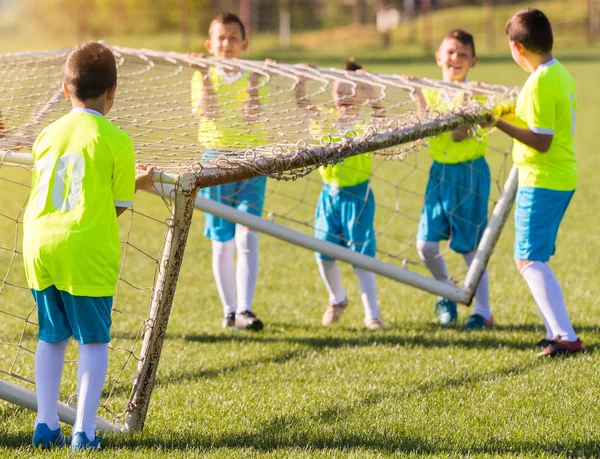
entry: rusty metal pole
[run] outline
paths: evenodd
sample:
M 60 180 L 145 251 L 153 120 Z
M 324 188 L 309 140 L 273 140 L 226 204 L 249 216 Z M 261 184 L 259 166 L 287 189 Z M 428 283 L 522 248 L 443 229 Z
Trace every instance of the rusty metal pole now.
M 165 335 L 174 297 L 177 282 L 182 262 L 193 214 L 195 199 L 198 189 L 195 183 L 193 174 L 186 173 L 179 176 L 179 183 L 175 190 L 173 214 L 168 231 L 159 268 L 158 278 L 154 289 L 150 313 L 147 323 L 148 328 L 145 333 L 137 371 L 133 387 L 131 400 L 128 405 L 125 425 L 125 429 L 130 432 L 140 432 L 143 428 L 153 389 Z

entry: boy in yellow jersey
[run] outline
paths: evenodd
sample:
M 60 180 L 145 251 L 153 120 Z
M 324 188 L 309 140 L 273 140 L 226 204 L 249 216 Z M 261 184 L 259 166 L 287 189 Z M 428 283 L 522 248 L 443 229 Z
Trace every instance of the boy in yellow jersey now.
M 323 185 L 316 208 L 314 224 L 316 238 L 346 247 L 358 253 L 374 257 L 376 253 L 376 236 L 374 227 L 375 207 L 375 200 L 370 184 L 370 177 L 372 170 L 371 157 L 368 153 L 349 157 L 336 165 L 320 166 L 319 172 L 323 181 Z M 359 132 L 364 129 L 364 122 L 358 117 L 358 107 L 368 100 L 372 100 L 371 105 L 375 112 L 374 116 L 381 116 L 381 107 L 370 96 L 369 87 L 359 83 L 354 89 L 350 83 L 335 81 L 332 94 L 336 110 L 336 120 L 334 126 L 327 127 L 322 124 L 313 127 L 313 134 L 320 138 L 324 133 L 334 141 L 340 141 L 347 131 Z M 348 304 L 346 293 L 342 285 L 340 273 L 336 260 L 317 252 L 316 259 L 319 271 L 329 294 L 329 301 L 322 319 L 322 325 L 327 326 L 337 323 Z M 378 301 L 375 275 L 371 272 L 355 267 L 353 271 L 357 274 L 365 315 L 364 323 L 368 330 L 377 330 L 383 327 Z M 302 106 L 313 106 L 305 99 L 304 80 L 296 91 L 296 95 Z M 354 71 L 361 71 L 362 67 L 350 59 L 345 66 L 345 70 Z
M 433 159 L 417 235 L 417 248 L 419 255 L 435 279 L 449 283 L 453 282 L 439 248 L 439 241 L 448 239 L 450 248 L 463 256 L 465 263 L 470 266 L 476 249 L 487 223 L 488 202 L 490 191 L 490 171 L 484 156 L 487 152 L 487 138 L 476 139 L 470 130 L 462 129 L 445 133 L 429 139 L 429 151 Z M 473 36 L 464 30 L 456 29 L 445 35 L 436 54 L 436 62 L 442 70 L 443 81 L 466 83 L 469 70 L 474 67 L 477 61 Z M 467 100 L 467 94 L 462 90 L 451 91 L 432 89 L 424 89 L 416 93 L 419 111 L 423 112 L 427 108 L 443 112 L 462 106 Z M 489 277 L 486 269 L 477 288 L 473 314 L 464 321 L 464 327 L 468 329 L 490 328 L 494 325 L 489 303 Z M 455 325 L 457 318 L 457 303 L 441 297 L 435 306 L 442 326 Z
M 192 82 L 192 112 L 200 115 L 199 140 L 204 150 L 204 160 L 217 159 L 226 148 L 238 144 L 247 147 L 248 143 L 259 145 L 266 142 L 264 125 L 259 123 L 261 98 L 264 94 L 258 90 L 259 83 L 257 74 L 237 69 L 233 70 L 214 66 L 209 69 L 201 68 L 195 72 Z M 205 212 L 205 225 L 204 234 L 212 240 L 212 264 L 215 280 L 224 311 L 223 328 L 234 327 L 256 331 L 262 330 L 263 322 L 251 311 L 258 273 L 258 232 Z M 201 189 L 201 194 L 204 198 L 211 199 L 261 217 L 264 203 L 266 180 L 265 176 Z M 209 37 L 205 44 L 207 50 L 214 57 L 224 59 L 239 58 L 249 45 L 244 26 L 237 16 L 231 13 L 220 13 L 210 24 Z M 251 134 L 242 135 L 230 125 L 241 120 L 250 126 Z M 224 112 L 235 114 L 235 119 L 224 116 Z M 236 248 L 238 257 L 236 266 L 234 260 Z
M 67 59 L 64 91 L 73 106 L 72 111 L 44 129 L 33 146 L 34 163 L 31 193 L 24 219 L 23 255 L 27 280 L 38 307 L 39 339 L 35 357 L 35 375 L 38 411 L 33 439 L 33 446 L 45 448 L 64 446 L 68 441 L 61 432 L 57 412 L 57 403 L 66 347 L 72 335 L 79 343 L 77 416 L 73 429 L 72 449 L 100 449 L 100 437 L 95 436 L 95 418 L 107 370 L 111 320 L 112 298 L 116 290 L 120 249 L 117 217 L 131 205 L 136 188 L 152 186 L 152 167 L 141 173 L 136 180 L 133 142 L 125 133 L 104 118 L 113 105 L 117 79 L 116 63 L 111 51 L 100 43 L 86 42 L 74 48 Z
M 538 357 L 584 352 L 584 348 L 573 328 L 569 318 L 562 290 L 547 262 L 555 252 L 555 245 L 559 226 L 578 183 L 578 173 L 574 149 L 576 97 L 574 80 L 562 64 L 552 57 L 553 37 L 550 21 L 541 11 L 534 9 L 525 9 L 518 12 L 507 21 L 506 28 L 512 57 L 519 66 L 530 74 L 517 99 L 515 124 L 501 118 L 496 121 L 497 128 L 514 138 L 513 161 L 518 167 L 518 185 L 515 214 L 515 235 L 514 256 L 517 267 L 525 280 L 540 311 L 546 328 L 546 336 L 538 344 L 542 350 Z

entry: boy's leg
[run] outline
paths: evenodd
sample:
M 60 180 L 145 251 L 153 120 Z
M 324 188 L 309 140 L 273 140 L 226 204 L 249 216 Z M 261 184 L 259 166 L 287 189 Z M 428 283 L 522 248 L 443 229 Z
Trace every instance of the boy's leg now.
M 426 266 L 434 278 L 434 279 L 442 281 L 452 285 L 452 281 L 445 262 L 444 258 L 441 254 L 439 248 L 439 241 L 428 241 L 419 239 L 416 246 L 419 256 Z
M 346 301 L 346 292 L 342 285 L 340 271 L 335 260 L 325 259 L 317 256 L 316 261 L 318 266 L 319 272 L 328 292 L 329 303 L 334 305 Z
M 471 161 L 462 163 L 449 167 L 449 179 L 444 185 L 444 193 L 446 197 L 446 212 L 450 219 L 451 233 L 449 244 L 450 248 L 456 252 L 462 254 L 466 264 L 470 266 L 474 257 L 474 252 L 487 225 L 488 204 L 490 192 L 490 171 L 486 159 L 482 157 Z M 475 293 L 475 302 L 473 314 L 464 321 L 465 328 L 472 329 L 491 327 L 493 323 L 489 300 L 489 279 L 487 268 L 483 274 Z
M 34 366 L 38 412 L 36 419 L 36 429 L 33 440 L 34 446 L 50 447 L 54 445 L 60 446 L 66 441 L 59 429 L 59 421 L 57 411 L 58 397 L 64 361 L 65 352 L 70 338 L 73 334 L 61 294 L 54 285 L 41 291 L 31 290 L 37 306 L 39 327 L 38 332 L 39 341 L 36 351 Z
M 375 258 L 376 252 L 376 235 L 374 227 L 375 209 L 375 199 L 369 181 L 351 187 L 343 188 L 340 193 L 341 225 L 343 229 L 344 238 L 352 251 Z M 371 272 L 355 267 L 353 271 L 357 274 L 365 316 L 364 323 L 369 329 L 377 329 L 382 327 L 381 314 L 378 301 L 375 275 Z
M 428 241 L 419 239 L 417 242 L 417 250 L 421 258 L 435 279 L 446 283 L 453 286 L 453 282 L 447 270 L 445 261 L 439 250 L 439 242 L 435 241 Z M 457 320 L 457 303 L 442 297 L 435 303 L 435 311 L 439 316 L 440 326 L 450 326 L 455 324 Z
M 452 282 L 444 259 L 439 250 L 439 241 L 449 239 L 451 235 L 450 223 L 445 211 L 445 206 L 447 199 L 444 195 L 443 183 L 448 172 L 448 166 L 434 162 L 431 167 L 425 194 L 425 198 L 418 227 L 417 240 L 417 253 L 435 279 L 450 283 Z
M 96 429 L 95 420 L 101 396 L 103 386 L 106 378 L 108 366 L 108 343 L 93 342 L 88 344 L 79 343 L 78 380 L 78 392 L 76 420 L 73 427 L 74 434 L 82 431 L 90 442 L 94 440 Z
M 258 246 L 259 242 L 258 233 L 247 228 L 239 228 L 236 232 L 235 241 L 237 252 L 237 264 L 235 272 L 237 292 L 237 314 L 246 311 L 251 311 L 253 299 L 257 283 L 259 259 L 258 254 Z
M 244 226 L 236 225 L 235 232 L 235 242 L 237 250 L 237 264 L 235 273 L 237 292 L 237 298 L 236 327 L 257 331 L 262 330 L 263 322 L 251 311 L 257 283 L 259 262 L 258 249 L 259 245 L 258 233 Z M 252 179 L 235 182 L 234 206 L 239 210 L 256 216 L 261 217 L 263 208 L 266 185 L 266 177 L 257 177 Z
M 378 302 L 378 300 L 375 275 L 371 272 L 355 267 L 353 268 L 359 280 L 359 285 L 361 293 L 361 299 L 363 304 L 365 316 L 365 325 L 369 326 L 374 321 L 381 323 L 381 314 Z
M 59 418 L 57 412 L 58 399 L 66 349 L 70 339 L 67 339 L 62 341 L 51 343 L 39 340 L 35 356 L 34 367 L 36 390 L 38 409 L 35 425 L 42 424 L 46 424 L 50 430 L 55 430 L 59 428 Z
M 550 267 L 546 263 L 554 253 L 557 234 L 562 219 L 574 192 L 569 192 L 527 187 L 519 187 L 517 192 L 515 214 L 515 236 L 514 255 L 518 269 L 526 281 L 543 318 L 547 331 L 546 336 L 550 332 L 553 338 L 571 342 L 577 341 L 577 336 L 574 331 L 568 315 L 562 290 Z
M 314 228 L 314 235 L 316 239 L 325 241 L 340 245 L 343 245 L 341 222 L 339 188 L 332 187 L 324 183 L 315 209 Z M 326 326 L 336 323 L 348 304 L 345 290 L 342 285 L 340 271 L 335 260 L 316 251 L 315 256 L 320 275 L 326 287 L 328 294 L 328 304 L 322 318 L 322 324 Z
M 223 326 L 234 326 L 233 317 L 237 308 L 235 278 L 235 240 L 235 224 L 229 221 L 208 213 L 204 213 L 205 221 L 204 235 L 212 239 L 212 266 L 214 278 L 223 309 L 224 315 Z M 231 206 L 235 206 L 236 183 L 229 183 L 200 189 L 200 196 Z
M 321 277 L 328 291 L 329 297 L 329 302 L 322 318 L 322 325 L 327 326 L 332 325 L 338 322 L 342 314 L 348 305 L 346 293 L 341 283 L 341 275 L 339 269 L 335 260 L 322 258 L 322 254 L 317 254 L 316 260 Z
M 520 271 L 528 286 L 545 322 L 550 329 L 552 337 L 567 341 L 575 341 L 578 339 L 570 321 L 566 307 L 562 290 L 557 280 L 549 266 L 544 262 L 534 261 L 526 264 Z
M 219 296 L 223 307 L 224 318 L 231 314 L 235 314 L 237 306 L 236 297 L 236 287 L 235 264 L 234 260 L 235 252 L 235 242 L 233 239 L 223 242 L 212 240 L 212 265 L 213 273 Z
M 95 419 L 101 396 L 102 390 L 106 377 L 108 365 L 108 344 L 110 340 L 110 330 L 112 323 L 111 315 L 113 296 L 99 297 L 73 296 L 66 292 L 61 292 L 74 337 L 79 343 L 78 376 L 78 393 L 76 419 L 73 428 L 73 440 L 71 445 L 73 449 L 92 448 L 99 448 L 99 437 L 95 441 Z

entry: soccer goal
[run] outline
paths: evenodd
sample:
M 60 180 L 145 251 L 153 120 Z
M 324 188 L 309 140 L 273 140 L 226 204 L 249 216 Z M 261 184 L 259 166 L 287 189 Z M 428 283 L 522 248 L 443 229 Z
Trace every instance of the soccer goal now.
M 449 267 L 458 283 L 454 288 L 430 278 L 416 254 L 414 241 L 430 160 L 425 148 L 427 138 L 447 131 L 475 126 L 489 120 L 492 110 L 515 95 L 512 88 L 484 85 L 453 85 L 425 79 L 408 79 L 395 75 L 381 75 L 240 60 L 220 61 L 177 54 L 113 47 L 119 65 L 119 85 L 116 104 L 108 117 L 135 140 L 137 162 L 157 167 L 155 195 L 138 194 L 132 210 L 120 218 L 122 255 L 118 289 L 114 304 L 109 366 L 97 426 L 104 431 L 141 431 L 146 418 L 194 207 L 248 226 L 262 232 L 436 294 L 468 304 L 508 215 L 516 187 L 515 173 L 509 173 L 506 148 L 487 131 L 472 131 L 488 147 L 494 187 L 490 205 L 490 218 L 470 269 Z M 52 52 L 0 55 L 4 83 L 0 95 L 3 129 L 0 144 L 0 189 L 4 197 L 0 206 L 0 398 L 35 411 L 36 406 L 33 377 L 33 359 L 37 337 L 37 312 L 26 285 L 22 260 L 22 218 L 29 194 L 32 145 L 41 129 L 71 109 L 61 93 L 62 73 L 68 50 Z M 372 183 L 378 202 L 376 217 L 378 251 L 376 259 L 357 254 L 347 248 L 314 239 L 312 222 L 320 183 L 316 169 L 368 151 L 374 155 Z M 248 117 L 216 96 L 202 108 L 211 112 L 217 128 L 235 140 L 222 147 L 209 149 L 198 140 L 199 117 L 191 83 L 194 78 L 206 78 L 206 69 L 214 65 L 232 73 L 245 70 L 256 76 L 248 81 L 260 99 Z M 197 196 L 198 189 L 257 176 L 270 176 L 263 219 Z M 314 127 L 316 123 L 327 126 L 336 124 L 336 107 L 332 99 L 332 88 L 343 83 L 349 96 L 367 94 L 361 99 L 353 98 L 357 115 L 355 125 L 337 136 Z M 59 418 L 73 424 L 76 395 L 76 348 L 69 346 L 63 379 Z M 463 97 L 464 103 L 448 112 L 419 111 L 415 102 L 417 92 L 426 89 Z

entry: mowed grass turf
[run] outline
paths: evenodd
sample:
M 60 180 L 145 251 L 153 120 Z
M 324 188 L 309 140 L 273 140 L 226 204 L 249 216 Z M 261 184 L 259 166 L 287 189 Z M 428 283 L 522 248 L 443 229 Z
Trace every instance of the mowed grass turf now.
M 210 242 L 202 236 L 202 216 L 198 212 L 190 235 L 146 425 L 142 435 L 105 435 L 104 450 L 97 457 L 141 458 L 152 457 L 328 457 L 447 456 L 592 457 L 600 455 L 600 367 L 596 351 L 599 343 L 600 311 L 597 306 L 600 248 L 595 234 L 600 226 L 598 211 L 597 116 L 600 111 L 600 95 L 596 89 L 600 64 L 594 61 L 569 61 L 567 52 L 564 61 L 578 84 L 576 151 L 580 168 L 580 185 L 560 230 L 557 254 L 550 263 L 563 287 L 571 317 L 589 352 L 579 357 L 544 361 L 534 360 L 534 343 L 544 336 L 543 324 L 533 300 L 512 262 L 512 220 L 508 223 L 490 263 L 491 302 L 497 325 L 492 331 L 466 332 L 459 329 L 442 330 L 432 322 L 434 296 L 379 277 L 378 290 L 386 329 L 373 334 L 364 330 L 357 280 L 350 266 L 340 265 L 351 305 L 338 327 L 325 329 L 319 325 L 326 295 L 311 252 L 262 234 L 260 241 L 260 276 L 253 310 L 266 322 L 264 333 L 254 334 L 220 330 L 221 308 L 212 276 Z M 0 457 L 66 457 L 66 452 L 36 452 L 29 446 L 35 414 L 0 401 Z M 523 84 L 527 75 L 511 62 L 483 61 L 471 73 L 470 79 L 509 85 Z M 361 62 L 372 71 L 439 77 L 435 64 L 372 63 Z M 135 205 L 152 207 L 157 198 L 139 193 Z M 158 251 L 161 239 L 142 241 Z M 459 307 L 461 319 L 471 310 Z M 343 58 L 327 65 L 340 66 Z

